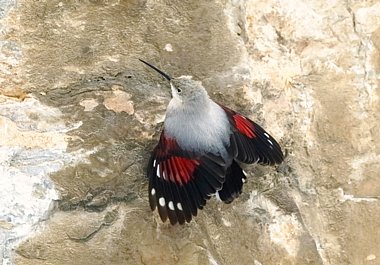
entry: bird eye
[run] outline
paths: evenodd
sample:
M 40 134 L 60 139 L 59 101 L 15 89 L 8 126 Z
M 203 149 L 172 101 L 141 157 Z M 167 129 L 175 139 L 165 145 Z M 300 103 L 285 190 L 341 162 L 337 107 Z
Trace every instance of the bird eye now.
M 182 92 L 182 90 L 178 88 L 177 87 L 177 92 L 180 93 Z

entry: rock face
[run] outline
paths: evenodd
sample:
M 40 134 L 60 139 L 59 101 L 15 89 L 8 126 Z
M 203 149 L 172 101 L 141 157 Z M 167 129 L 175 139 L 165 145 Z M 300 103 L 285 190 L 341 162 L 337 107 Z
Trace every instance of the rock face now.
M 0 246 L 0 261 L 4 264 L 324 264 L 380 264 L 380 126 L 380 4 L 375 1 L 243 1 L 154 1 L 150 0 L 70 1 L 25 1 L 0 0 Z M 163 225 L 148 206 L 145 170 L 148 157 L 157 140 L 170 94 L 167 82 L 138 62 L 138 58 L 146 59 L 174 76 L 191 75 L 202 81 L 212 98 L 250 117 L 262 125 L 280 142 L 287 155 L 285 162 L 276 168 L 246 166 L 249 177 L 242 195 L 230 205 L 223 205 L 212 198 L 192 223 L 182 226 Z

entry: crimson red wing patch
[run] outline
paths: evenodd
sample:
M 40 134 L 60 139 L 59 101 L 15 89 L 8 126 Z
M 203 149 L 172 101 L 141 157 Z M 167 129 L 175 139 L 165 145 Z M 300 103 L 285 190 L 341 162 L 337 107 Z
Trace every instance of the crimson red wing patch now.
M 202 209 L 212 194 L 221 189 L 224 181 L 226 170 L 226 166 L 224 162 L 221 158 L 217 159 L 215 156 L 190 152 L 181 149 L 174 139 L 169 138 L 165 136 L 165 131 L 161 135 L 160 140 L 153 152 L 148 165 L 149 189 L 149 201 L 152 210 L 158 208 L 159 215 L 164 223 L 168 218 L 171 224 L 190 222 L 193 216 L 196 216 L 198 209 Z
M 255 138 L 256 136 L 255 132 L 254 124 L 251 122 L 245 117 L 237 113 L 231 116 L 233 120 L 237 130 L 241 133 L 249 138 Z
M 226 113 L 231 125 L 233 133 L 231 139 L 231 144 L 235 152 L 235 157 L 239 162 L 248 163 L 253 163 L 257 162 L 261 164 L 269 164 L 271 165 L 281 163 L 284 158 L 281 148 L 275 139 L 261 127 L 250 119 L 226 107 L 221 106 Z

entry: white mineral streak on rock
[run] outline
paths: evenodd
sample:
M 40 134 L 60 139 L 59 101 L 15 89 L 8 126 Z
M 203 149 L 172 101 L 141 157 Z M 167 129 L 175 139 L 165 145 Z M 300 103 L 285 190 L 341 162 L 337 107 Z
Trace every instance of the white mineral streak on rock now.
M 95 100 L 97 99 L 84 99 L 86 100 L 82 100 L 79 104 L 85 108 L 84 111 L 91 111 L 100 104 Z
M 340 196 L 340 201 L 344 202 L 348 201 L 360 203 L 361 202 L 377 202 L 380 198 L 380 196 L 374 197 L 372 196 L 371 198 L 370 196 L 366 197 L 358 197 L 350 194 L 346 194 L 342 188 L 338 188 L 337 190 Z
M 219 265 L 219 264 L 211 254 L 212 253 L 208 252 L 208 257 L 210 264 L 211 265 Z
M 271 241 L 277 244 L 286 250 L 290 256 L 295 257 L 300 249 L 300 242 L 299 238 L 303 232 L 303 228 L 301 224 L 295 214 L 289 214 L 285 213 L 277 206 L 272 202 L 262 195 L 258 195 L 255 191 L 250 194 L 250 199 L 247 201 L 246 206 L 247 212 L 251 215 L 255 215 L 255 209 L 259 209 L 265 211 L 269 218 L 270 218 L 268 227 L 268 231 Z
M 370 34 L 377 30 L 380 24 L 380 3 L 377 3 L 373 5 L 372 6 L 359 8 L 355 13 L 356 26 L 356 30 L 362 33 L 363 34 Z
M 380 164 L 380 155 L 373 153 L 368 153 L 363 155 L 359 156 L 353 158 L 351 162 L 352 171 L 349 177 L 350 182 L 351 181 L 362 181 L 365 177 L 363 174 L 365 170 L 365 166 L 366 168 L 372 164 Z
M 366 259 L 367 261 L 371 261 L 376 259 L 376 255 L 372 254 L 371 254 L 367 256 Z
M 165 45 L 164 50 L 170 52 L 174 51 L 173 50 L 173 48 L 171 44 L 169 43 Z
M 65 133 L 74 127 L 69 128 L 61 118 L 61 113 L 56 109 L 42 105 L 39 101 L 33 98 L 28 98 L 21 102 L 7 99 L 0 106 L 0 215 L 0 254 L 3 258 L 3 264 L 10 264 L 11 250 L 17 242 L 33 233 L 43 220 L 47 218 L 55 200 L 59 198 L 53 182 L 48 177 L 49 173 L 59 170 L 64 166 L 65 162 L 69 162 L 73 159 L 65 152 L 67 145 Z

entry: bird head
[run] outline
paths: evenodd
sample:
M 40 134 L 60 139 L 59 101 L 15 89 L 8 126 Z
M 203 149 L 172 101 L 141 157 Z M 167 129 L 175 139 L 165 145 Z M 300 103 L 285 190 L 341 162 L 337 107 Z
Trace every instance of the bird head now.
M 205 100 L 209 98 L 207 93 L 200 81 L 193 80 L 191 76 L 181 76 L 177 78 L 173 78 L 156 67 L 140 59 L 139 60 L 153 69 L 162 75 L 166 79 L 170 82 L 172 96 L 174 100 L 178 101 L 178 103 L 192 104 L 203 104 Z

